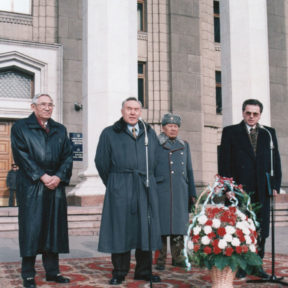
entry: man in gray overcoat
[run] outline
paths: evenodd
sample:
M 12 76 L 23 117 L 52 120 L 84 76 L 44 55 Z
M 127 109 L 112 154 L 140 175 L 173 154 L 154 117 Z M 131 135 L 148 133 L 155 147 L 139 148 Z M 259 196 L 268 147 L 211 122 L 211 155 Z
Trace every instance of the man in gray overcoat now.
M 69 253 L 68 239 L 67 208 L 65 189 L 65 185 L 68 185 L 72 171 L 72 152 L 66 129 L 62 124 L 58 123 L 51 119 L 52 112 L 54 107 L 52 98 L 46 94 L 38 94 L 33 98 L 31 106 L 33 113 L 27 118 L 19 120 L 12 126 L 11 135 L 12 150 L 15 163 L 19 166 L 17 181 L 17 197 L 19 209 L 19 236 L 20 252 L 22 259 L 22 268 L 21 273 L 23 280 L 23 286 L 32 288 L 37 286 L 34 279 L 35 273 L 35 260 L 37 254 L 42 254 L 43 263 L 46 273 L 46 280 L 61 283 L 68 283 L 69 279 L 61 275 L 59 269 L 59 253 Z
M 136 249 L 135 255 L 136 259 L 136 263 L 134 279 L 156 282 L 161 282 L 160 277 L 156 275 L 150 274 L 151 266 L 152 251 L 161 248 L 160 226 L 158 212 L 158 196 L 156 190 L 156 184 L 154 173 L 156 162 L 156 151 L 158 144 L 157 136 L 152 128 L 147 124 L 145 124 L 148 138 L 149 180 L 150 185 L 148 192 L 145 185 L 146 177 L 145 136 L 144 123 L 138 120 L 141 115 L 141 103 L 135 97 L 129 97 L 122 104 L 122 118 L 113 125 L 104 129 L 101 134 L 98 145 L 95 159 L 95 163 L 101 178 L 106 187 L 106 191 L 103 208 L 99 239 L 99 244 L 98 249 L 100 252 L 111 253 L 111 257 L 113 266 L 112 278 L 109 283 L 111 285 L 118 285 L 123 282 L 130 269 L 130 253 L 131 249 Z M 150 220 L 150 230 L 148 226 L 148 216 Z M 149 206 L 147 204 L 149 198 Z
M 178 137 L 179 128 L 181 124 L 181 118 L 177 115 L 169 113 L 163 116 L 162 123 L 162 128 L 163 132 L 158 136 L 159 141 L 161 145 L 157 154 L 158 158 L 156 171 L 157 189 L 159 197 L 159 210 L 162 241 L 162 247 L 157 261 L 156 270 L 165 270 L 167 250 L 167 237 L 170 236 L 170 245 L 172 257 L 172 265 L 177 266 L 181 266 L 185 265 L 184 261 L 184 257 L 181 253 L 184 247 L 184 242 L 183 235 L 186 235 L 189 222 L 189 213 L 191 206 L 195 201 L 196 195 L 189 144 Z

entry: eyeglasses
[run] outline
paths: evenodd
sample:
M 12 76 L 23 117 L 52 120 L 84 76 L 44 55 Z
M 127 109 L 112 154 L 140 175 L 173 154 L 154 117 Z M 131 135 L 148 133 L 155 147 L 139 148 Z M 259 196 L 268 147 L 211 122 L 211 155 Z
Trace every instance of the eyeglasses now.
M 55 106 L 53 103 L 49 103 L 41 102 L 43 103 L 34 104 L 40 107 L 40 109 L 45 109 L 47 106 L 50 110 L 51 109 Z
M 249 116 L 258 117 L 260 114 L 261 113 L 255 112 L 246 111 L 245 114 L 245 115 Z

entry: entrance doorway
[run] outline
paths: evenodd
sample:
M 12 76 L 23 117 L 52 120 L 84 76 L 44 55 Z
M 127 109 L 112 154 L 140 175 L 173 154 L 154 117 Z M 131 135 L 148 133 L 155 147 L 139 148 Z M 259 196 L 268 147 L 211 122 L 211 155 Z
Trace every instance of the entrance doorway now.
M 13 163 L 13 159 L 11 146 L 11 142 L 10 138 L 11 128 L 14 122 L 15 121 L 7 120 L 0 120 L 0 206 L 8 206 L 9 196 L 9 190 L 6 185 L 6 179 L 8 172 L 11 168 L 11 164 Z

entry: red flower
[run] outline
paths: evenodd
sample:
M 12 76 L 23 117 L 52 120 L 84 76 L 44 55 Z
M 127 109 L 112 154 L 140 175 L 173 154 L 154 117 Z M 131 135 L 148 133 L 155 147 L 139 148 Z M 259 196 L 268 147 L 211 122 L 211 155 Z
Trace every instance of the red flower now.
M 200 235 L 193 235 L 192 240 L 193 243 L 198 243 L 199 239 L 200 239 Z
M 214 247 L 218 247 L 219 239 L 215 239 L 212 243 L 213 248 Z
M 218 246 L 214 246 L 213 251 L 215 255 L 217 255 L 221 253 L 222 251 Z
M 243 253 L 247 253 L 248 251 L 248 247 L 245 245 L 242 246 L 242 251 Z
M 212 250 L 211 247 L 207 246 L 206 246 L 203 251 L 205 252 L 203 253 L 209 254 L 207 255 L 211 254 Z
M 211 239 L 215 238 L 216 236 L 217 235 L 213 232 L 210 233 L 206 235 Z
M 205 224 L 205 225 L 212 226 L 212 222 L 213 223 L 211 219 L 208 219 Z
M 217 234 L 221 237 L 223 237 L 226 233 L 226 231 L 224 227 L 221 227 L 217 229 Z
M 225 255 L 227 256 L 231 256 L 234 251 L 235 250 L 231 247 L 227 247 L 225 251 Z
M 200 249 L 200 245 L 194 245 L 194 249 L 193 247 L 194 251 L 195 252 L 196 252 Z
M 237 254 L 241 254 L 242 252 L 242 247 L 241 246 L 237 246 L 236 249 L 235 249 Z
M 241 229 L 236 229 L 236 234 L 238 237 L 240 241 L 241 242 L 245 242 L 245 238 L 243 233 Z

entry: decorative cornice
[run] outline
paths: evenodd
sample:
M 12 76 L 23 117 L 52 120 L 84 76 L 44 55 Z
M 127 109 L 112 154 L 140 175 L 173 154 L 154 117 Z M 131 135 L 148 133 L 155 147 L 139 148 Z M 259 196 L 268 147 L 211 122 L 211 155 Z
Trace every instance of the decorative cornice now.
M 25 25 L 32 26 L 33 22 L 33 18 L 32 15 L 17 14 L 11 13 L 0 12 L 0 22 L 12 24 Z

